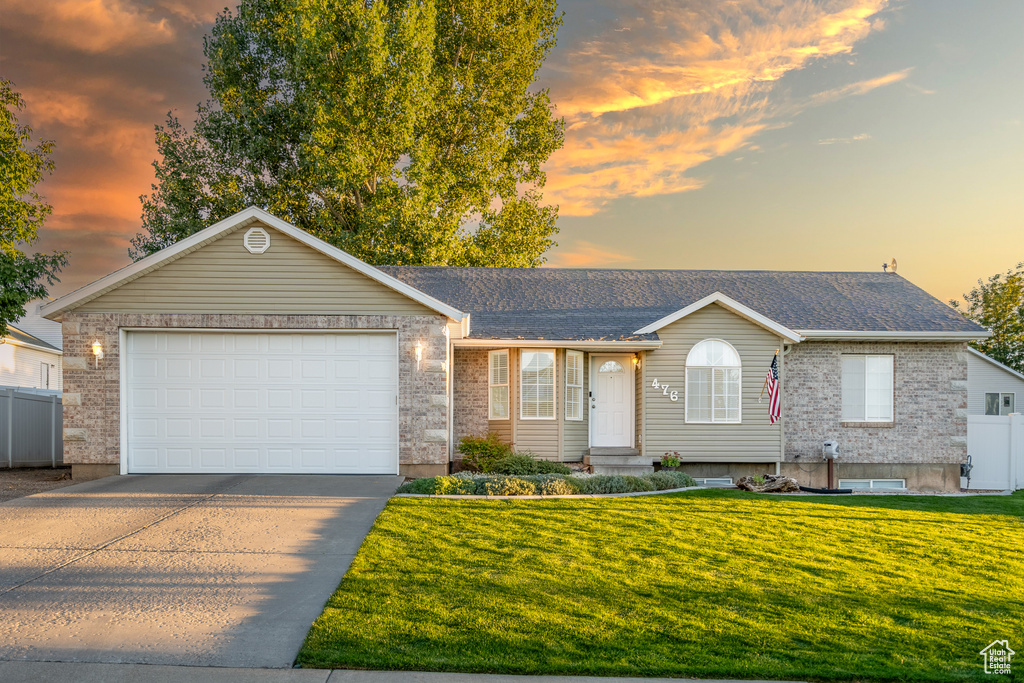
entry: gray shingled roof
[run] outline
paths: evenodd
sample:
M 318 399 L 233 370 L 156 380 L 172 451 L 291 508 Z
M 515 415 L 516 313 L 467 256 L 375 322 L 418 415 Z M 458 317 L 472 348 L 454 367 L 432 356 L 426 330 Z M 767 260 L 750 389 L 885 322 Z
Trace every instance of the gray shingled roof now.
M 582 339 L 636 340 L 635 331 L 717 291 L 793 330 L 811 330 L 939 332 L 980 332 L 984 329 L 900 276 L 881 272 L 803 272 L 757 271 L 481 268 L 390 266 L 380 270 L 448 304 L 471 314 L 471 338 Z
M 38 347 L 55 351 L 61 351 L 57 347 L 35 336 L 21 330 L 8 324 L 6 337 L 19 342 L 33 345 Z

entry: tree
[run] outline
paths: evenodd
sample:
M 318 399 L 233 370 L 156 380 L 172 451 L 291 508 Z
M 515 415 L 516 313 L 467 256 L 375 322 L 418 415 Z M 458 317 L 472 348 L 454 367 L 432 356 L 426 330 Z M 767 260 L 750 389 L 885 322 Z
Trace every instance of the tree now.
M 47 286 L 58 282 L 57 273 L 67 264 L 66 252 L 26 255 L 22 249 L 35 243 L 38 238 L 38 231 L 53 208 L 33 189 L 45 175 L 52 172 L 54 167 L 52 159 L 53 141 L 41 141 L 35 148 L 28 148 L 32 128 L 18 123 L 17 112 L 24 108 L 24 102 L 19 93 L 15 92 L 10 81 L 0 79 L 0 335 L 6 334 L 8 324 L 25 315 L 25 303 L 47 295 Z
M 553 0 L 242 0 L 236 12 L 220 14 L 203 48 L 208 61 L 204 80 L 212 98 L 200 106 L 191 132 L 171 113 L 156 135 L 161 160 L 154 163 L 157 179 L 151 194 L 142 197 L 144 231 L 133 240 L 132 256 L 139 259 L 249 205 L 258 205 L 322 239 L 373 264 L 538 266 L 553 243 L 557 207 L 542 204 L 543 164 L 563 143 L 563 121 L 554 117 L 548 91 L 530 89 L 562 23 Z
M 959 301 L 954 300 L 949 303 L 971 319 L 993 331 L 990 338 L 970 343 L 973 347 L 1000 362 L 1020 372 L 1024 372 L 1024 261 L 1004 274 L 993 275 L 986 283 L 979 279 L 978 286 L 962 296 L 966 305 L 962 307 Z

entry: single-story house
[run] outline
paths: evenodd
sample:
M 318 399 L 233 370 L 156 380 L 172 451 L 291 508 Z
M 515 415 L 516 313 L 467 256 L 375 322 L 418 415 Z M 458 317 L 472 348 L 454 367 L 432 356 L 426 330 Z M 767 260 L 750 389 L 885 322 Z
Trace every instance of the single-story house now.
M 1006 415 L 1024 410 L 1017 401 L 1024 400 L 1024 375 L 973 348 L 968 348 L 968 414 L 993 416 Z
M 246 472 L 439 474 L 449 471 L 461 437 L 493 432 L 542 458 L 644 467 L 675 451 L 692 475 L 708 480 L 778 470 L 811 485 L 824 485 L 823 441 L 840 443 L 839 477 L 863 486 L 957 489 L 960 463 L 966 459 L 968 342 L 988 332 L 895 273 L 407 267 L 373 267 L 257 208 L 250 208 L 43 307 L 44 316 L 64 323 L 65 459 L 78 479 L 118 473 Z M 782 417 L 773 423 L 761 391 L 777 350 Z
M 7 334 L 0 338 L 0 386 L 55 391 L 60 391 L 62 387 L 62 340 L 60 324 L 42 317 L 39 311 L 43 301 L 35 300 L 26 304 L 26 314 L 8 326 Z

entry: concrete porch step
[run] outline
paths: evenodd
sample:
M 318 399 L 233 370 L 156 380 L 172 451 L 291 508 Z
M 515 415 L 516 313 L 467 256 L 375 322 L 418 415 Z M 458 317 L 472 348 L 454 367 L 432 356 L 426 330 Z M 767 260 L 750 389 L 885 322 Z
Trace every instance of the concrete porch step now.
M 621 466 L 649 466 L 653 465 L 653 458 L 649 456 L 631 455 L 591 455 L 584 455 L 584 464 L 592 466 L 598 465 Z
M 610 475 L 625 475 L 636 476 L 653 473 L 655 468 L 653 466 L 633 465 L 592 465 L 593 474 Z
M 625 447 L 593 447 L 588 450 L 589 455 L 614 456 L 636 456 L 640 455 L 640 451 L 638 449 Z

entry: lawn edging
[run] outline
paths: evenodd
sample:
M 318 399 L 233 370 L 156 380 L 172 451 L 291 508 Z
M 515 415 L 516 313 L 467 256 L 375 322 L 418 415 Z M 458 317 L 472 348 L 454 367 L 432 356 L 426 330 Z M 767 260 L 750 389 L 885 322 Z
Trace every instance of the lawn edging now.
M 654 491 L 649 491 L 618 493 L 600 494 L 519 495 L 471 495 L 449 494 L 430 494 L 396 493 L 393 497 L 431 498 L 444 499 L 482 499 L 493 500 L 516 499 L 536 500 L 543 499 L 577 499 L 623 497 L 628 497 L 658 495 L 697 490 L 704 488 L 698 486 Z

